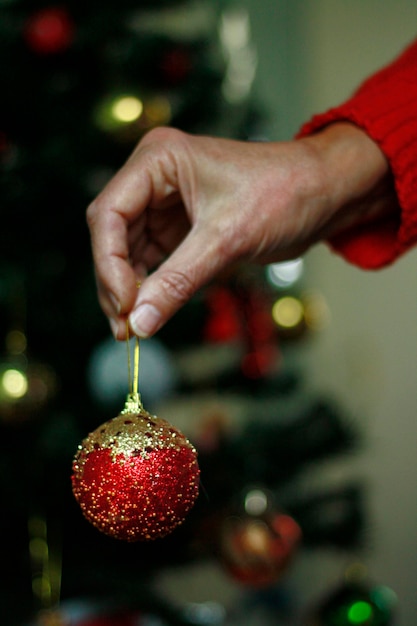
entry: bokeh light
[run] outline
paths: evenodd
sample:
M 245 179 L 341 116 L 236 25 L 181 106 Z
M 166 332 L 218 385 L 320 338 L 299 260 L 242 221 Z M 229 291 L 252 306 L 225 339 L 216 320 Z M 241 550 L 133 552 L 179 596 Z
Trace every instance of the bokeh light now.
M 12 399 L 18 399 L 23 397 L 27 393 L 28 387 L 28 383 L 27 378 L 24 373 L 16 369 L 7 369 L 3 374 L 1 379 L 1 383 L 3 391 L 5 395 Z
M 258 489 L 253 489 L 248 492 L 245 497 L 244 506 L 245 510 L 248 515 L 257 516 L 263 515 L 266 511 L 268 507 L 268 497 L 264 490 Z
M 266 269 L 267 280 L 273 285 L 282 288 L 288 287 L 294 285 L 302 276 L 304 269 L 304 262 L 301 258 L 279 263 L 270 264 Z
M 283 329 L 290 329 L 298 327 L 304 321 L 304 306 L 300 300 L 292 296 L 284 296 L 275 302 L 272 309 L 272 316 L 276 324 Z
M 368 620 L 372 617 L 373 611 L 372 605 L 365 601 L 357 601 L 352 604 L 349 608 L 348 613 L 348 618 L 349 622 L 353 625 L 359 625 L 368 623 Z
M 130 123 L 138 119 L 141 115 L 143 111 L 143 103 L 139 98 L 132 96 L 124 96 L 115 100 L 111 108 L 111 112 L 115 120 L 124 123 Z

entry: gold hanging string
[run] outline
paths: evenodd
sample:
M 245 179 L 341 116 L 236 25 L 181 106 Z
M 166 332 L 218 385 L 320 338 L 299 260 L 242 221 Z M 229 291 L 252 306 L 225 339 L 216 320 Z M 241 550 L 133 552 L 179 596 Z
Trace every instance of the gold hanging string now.
M 139 413 L 143 408 L 138 390 L 139 382 L 139 372 L 140 350 L 139 338 L 135 335 L 134 352 L 133 375 L 132 377 L 131 350 L 130 345 L 129 324 L 127 319 L 126 322 L 126 337 L 127 349 L 128 371 L 128 385 L 129 391 L 122 414 L 131 413 Z
M 127 319 L 126 322 L 126 345 L 127 351 L 128 373 L 128 383 L 129 393 L 132 394 L 134 392 L 132 380 L 131 365 L 131 353 L 130 346 L 129 327 L 129 323 Z
M 133 384 L 132 393 L 138 395 L 139 377 L 139 370 L 140 348 L 139 339 L 136 335 L 135 339 L 134 354 L 134 367 Z

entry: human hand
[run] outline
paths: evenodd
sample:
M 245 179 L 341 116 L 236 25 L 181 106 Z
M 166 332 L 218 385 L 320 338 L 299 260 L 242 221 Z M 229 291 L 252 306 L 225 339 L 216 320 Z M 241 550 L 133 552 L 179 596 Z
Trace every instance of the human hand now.
M 127 161 L 87 210 L 97 282 L 99 301 L 117 339 L 125 338 L 127 316 L 133 332 L 141 337 L 151 336 L 204 285 L 224 269 L 241 260 L 266 263 L 295 258 L 315 243 L 361 220 L 370 219 L 391 207 L 393 193 L 387 182 L 388 165 L 382 153 L 363 131 L 349 124 L 340 122 L 310 137 L 288 142 L 246 142 L 192 135 L 168 128 L 154 129 L 143 138 Z

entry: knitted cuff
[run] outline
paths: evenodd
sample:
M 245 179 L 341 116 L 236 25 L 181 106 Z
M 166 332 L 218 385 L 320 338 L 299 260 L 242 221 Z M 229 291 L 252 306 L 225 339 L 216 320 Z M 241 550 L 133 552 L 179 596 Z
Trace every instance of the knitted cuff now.
M 397 216 L 374 224 L 361 225 L 339 235 L 329 241 L 334 250 L 342 255 L 349 261 L 365 269 L 376 269 L 390 264 L 417 242 L 417 40 L 403 52 L 397 59 L 364 82 L 352 97 L 343 104 L 313 118 L 303 126 L 296 137 L 308 136 L 335 121 L 349 121 L 364 129 L 371 138 L 378 144 L 388 160 L 392 171 L 399 205 L 401 210 L 400 221 Z

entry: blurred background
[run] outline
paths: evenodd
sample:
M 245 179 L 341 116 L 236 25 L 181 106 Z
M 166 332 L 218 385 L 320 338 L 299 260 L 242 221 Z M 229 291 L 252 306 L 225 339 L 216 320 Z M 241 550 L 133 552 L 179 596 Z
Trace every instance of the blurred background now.
M 364 78 L 397 55 L 416 35 L 417 7 L 411 0 L 194 0 L 90 0 L 86 6 L 76 1 L 4 0 L 0 4 L 0 33 L 2 86 L 0 136 L 2 226 L 0 230 L 0 300 L 1 332 L 0 391 L 0 443 L 1 555 L 4 575 L 0 593 L 2 626 L 163 626 L 167 625 L 284 626 L 414 625 L 417 614 L 416 400 L 417 310 L 415 268 L 417 251 L 412 251 L 393 266 L 377 272 L 363 272 L 333 255 L 323 243 L 292 263 L 256 268 L 244 266 L 221 277 L 201 292 L 153 339 L 141 343 L 140 391 L 146 408 L 181 428 L 198 449 L 202 483 L 199 499 L 184 524 L 164 540 L 129 545 L 98 533 L 83 517 L 71 491 L 71 461 L 80 442 L 89 432 L 121 411 L 128 388 L 126 344 L 116 344 L 98 307 L 84 210 L 148 129 L 160 125 L 253 141 L 290 139 L 308 117 L 344 100 Z

